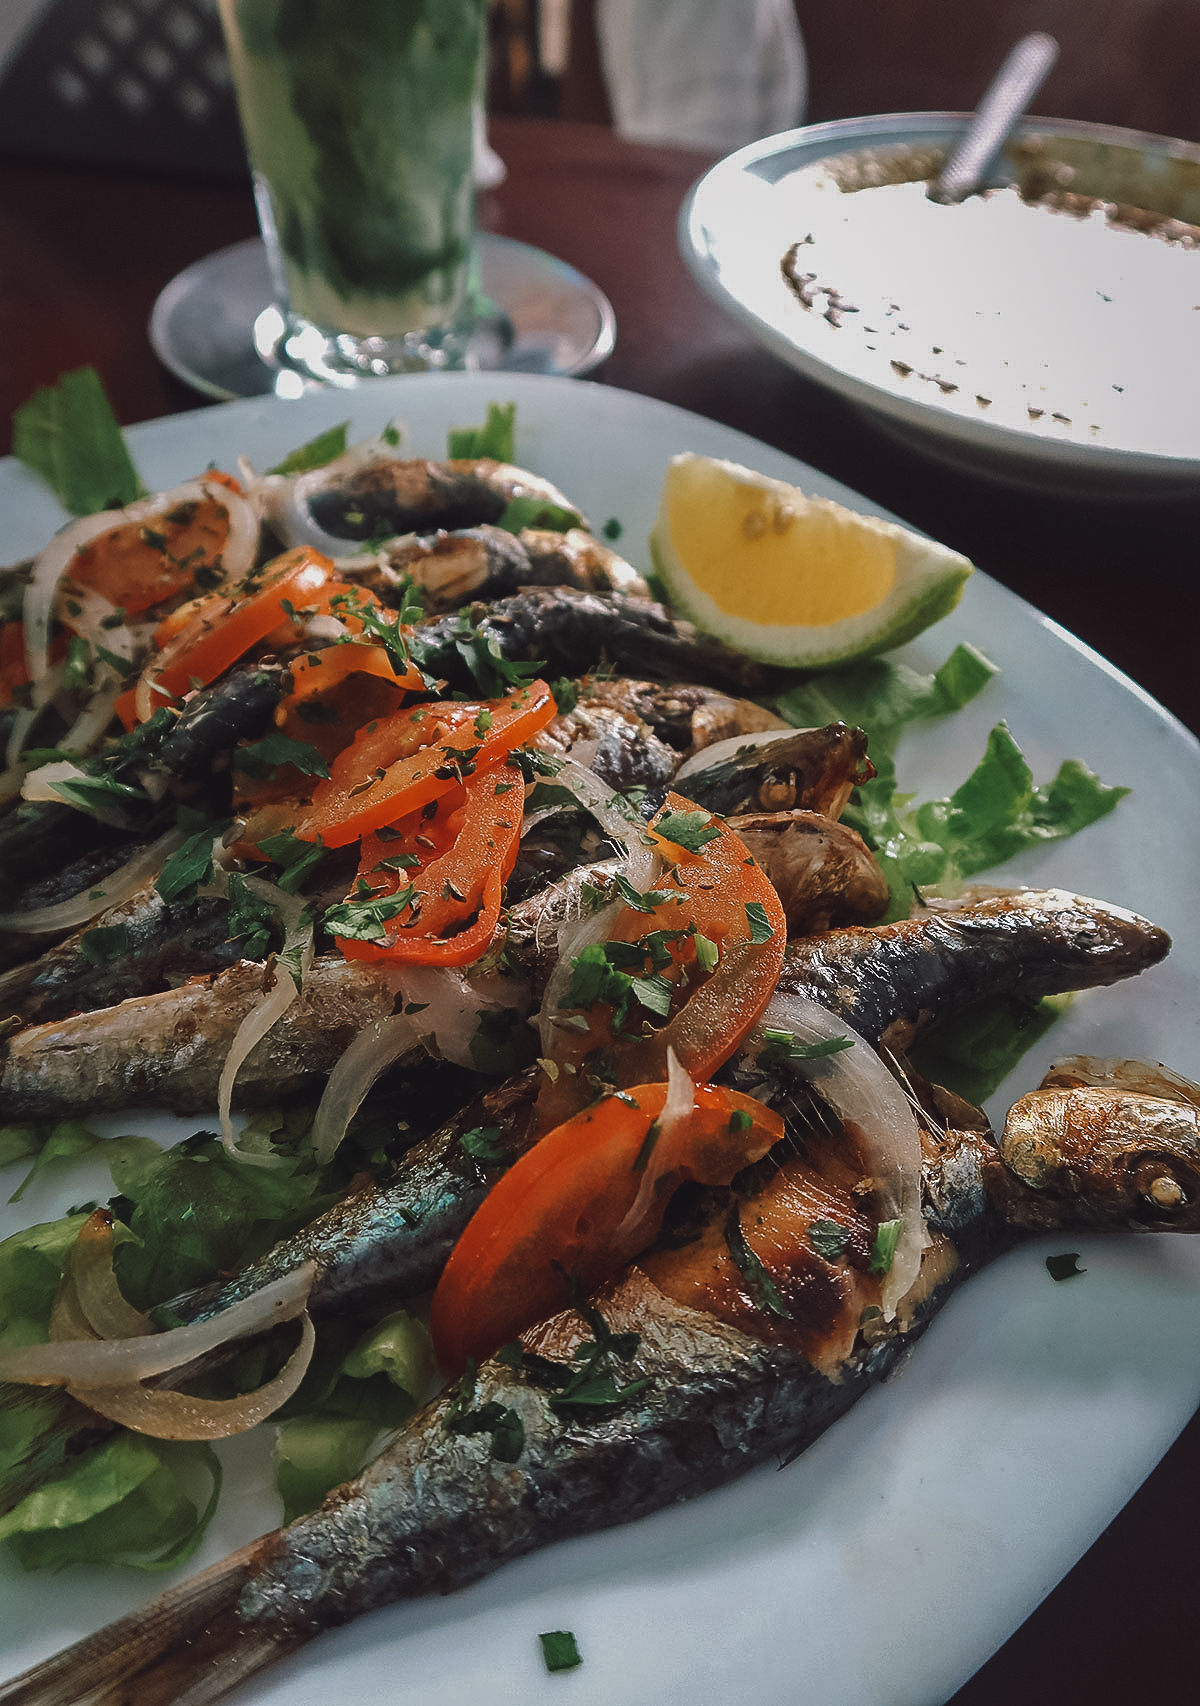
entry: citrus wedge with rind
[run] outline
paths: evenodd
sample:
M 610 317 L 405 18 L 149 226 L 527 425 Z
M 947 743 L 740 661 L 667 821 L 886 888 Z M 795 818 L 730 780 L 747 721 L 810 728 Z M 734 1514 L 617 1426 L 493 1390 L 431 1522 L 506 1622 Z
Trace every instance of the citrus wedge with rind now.
M 955 608 L 973 566 L 964 556 L 898 525 L 853 510 L 730 462 L 685 452 L 670 460 L 650 541 L 655 568 L 672 602 L 699 627 L 760 661 L 798 668 L 829 667 L 898 647 Z

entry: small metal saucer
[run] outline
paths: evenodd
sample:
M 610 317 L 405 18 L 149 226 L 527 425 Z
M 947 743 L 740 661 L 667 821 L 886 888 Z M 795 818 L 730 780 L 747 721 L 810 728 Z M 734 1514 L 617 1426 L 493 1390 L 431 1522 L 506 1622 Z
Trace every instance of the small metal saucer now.
M 219 400 L 270 394 L 284 388 L 292 395 L 301 383 L 294 372 L 269 365 L 256 350 L 255 323 L 272 304 L 272 292 L 262 240 L 254 237 L 215 252 L 179 273 L 160 293 L 150 317 L 149 338 L 158 358 L 179 378 L 202 393 Z M 510 319 L 514 337 L 495 363 L 496 370 L 574 376 L 590 372 L 611 353 L 615 342 L 615 314 L 607 298 L 589 279 L 568 264 L 533 246 L 483 231 L 477 237 L 481 289 Z

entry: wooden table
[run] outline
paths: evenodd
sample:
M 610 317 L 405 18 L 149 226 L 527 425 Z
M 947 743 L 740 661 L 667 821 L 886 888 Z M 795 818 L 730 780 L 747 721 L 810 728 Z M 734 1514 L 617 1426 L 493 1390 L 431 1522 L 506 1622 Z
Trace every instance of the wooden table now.
M 674 222 L 682 196 L 710 159 L 696 153 L 622 143 L 601 127 L 509 118 L 493 124 L 493 141 L 510 169 L 506 183 L 483 200 L 485 226 L 552 251 L 594 279 L 614 303 L 619 328 L 616 351 L 595 378 L 683 406 L 765 439 L 854 487 L 959 550 L 1084 639 L 1173 711 L 1193 732 L 1200 731 L 1200 673 L 1194 661 L 1196 547 L 1200 536 L 1200 497 L 1187 501 L 1089 504 L 1021 493 L 927 463 L 760 349 L 696 289 L 677 254 Z M 205 403 L 160 367 L 146 338 L 153 299 L 178 270 L 215 249 L 256 233 L 249 185 L 189 182 L 0 162 L 0 450 L 7 450 L 10 413 L 36 386 L 85 361 L 97 365 L 123 424 Z M 1189 1632 L 1200 1578 L 1193 1538 L 1200 1529 L 1200 1420 L 1196 1418 L 1136 1497 L 1047 1601 L 954 1699 L 955 1706 L 1068 1706 L 1193 1697 Z

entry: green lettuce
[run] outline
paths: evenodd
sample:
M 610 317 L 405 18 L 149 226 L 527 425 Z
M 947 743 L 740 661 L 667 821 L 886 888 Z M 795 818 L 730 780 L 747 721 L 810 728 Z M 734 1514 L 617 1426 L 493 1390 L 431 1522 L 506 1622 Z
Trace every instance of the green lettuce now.
M 873 659 L 797 684 L 775 700 L 779 712 L 796 727 L 817 726 L 839 719 L 866 730 L 869 754 L 877 772 L 873 780 L 855 789 L 843 820 L 858 831 L 875 853 L 890 885 L 889 920 L 909 915 L 914 893 L 936 886 L 950 888 L 1039 844 L 1065 838 L 1110 812 L 1129 789 L 1107 785 L 1078 760 L 1065 760 L 1050 783 L 1035 785 L 1030 767 L 1006 724 L 995 725 L 978 765 L 950 797 L 918 803 L 898 790 L 895 757 L 898 741 L 910 724 L 953 713 L 974 699 L 995 673 L 995 667 L 974 647 L 960 644 L 936 673 L 925 675 L 893 660 Z
M 54 387 L 43 387 L 13 414 L 15 456 L 45 479 L 70 513 L 81 516 L 127 505 L 145 492 L 97 372 L 89 365 L 63 375 Z

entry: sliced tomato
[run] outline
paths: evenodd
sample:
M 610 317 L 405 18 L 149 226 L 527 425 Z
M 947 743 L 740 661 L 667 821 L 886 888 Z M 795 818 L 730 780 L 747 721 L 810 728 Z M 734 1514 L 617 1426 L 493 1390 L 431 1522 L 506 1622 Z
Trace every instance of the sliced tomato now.
M 294 643 L 304 632 L 296 619 L 301 614 L 328 612 L 334 599 L 359 596 L 338 577 L 331 559 L 305 546 L 283 555 L 244 581 L 235 595 L 212 595 L 192 601 L 183 611 L 171 614 L 155 635 L 160 648 L 135 689 L 120 698 L 116 710 L 128 727 L 147 719 L 161 705 L 187 692 L 191 687 L 210 683 L 244 655 L 279 629 Z
M 376 896 L 391 896 L 412 889 L 409 909 L 384 922 L 382 940 L 336 937 L 345 958 L 447 965 L 470 965 L 487 950 L 499 919 L 504 884 L 511 873 L 519 849 L 524 799 L 522 774 L 513 766 L 503 764 L 474 774 L 388 829 L 363 837 L 359 879 Z
M 694 1109 L 654 1140 L 653 1129 L 665 1109 L 667 1084 L 654 1082 L 611 1094 L 547 1134 L 495 1184 L 456 1244 L 434 1294 L 430 1323 L 439 1363 L 448 1374 L 460 1373 L 470 1358 L 480 1361 L 529 1327 L 568 1306 L 575 1287 L 584 1296 L 652 1244 L 660 1229 L 671 1191 L 686 1179 L 721 1186 L 766 1153 L 784 1133 L 781 1118 L 752 1097 L 710 1085 L 696 1087 Z
M 27 663 L 24 638 L 24 624 L 20 621 L 0 621 L 0 704 L 12 704 L 14 692 L 17 688 L 28 685 L 30 680 Z
M 219 570 L 230 529 L 226 508 L 214 496 L 180 502 L 145 521 L 125 521 L 82 545 L 70 561 L 69 581 L 96 592 L 132 617 L 194 585 L 198 572 Z M 241 490 L 231 477 L 211 474 L 204 478 Z
M 506 760 L 510 751 L 536 734 L 555 715 L 555 703 L 547 683 L 535 679 L 502 700 L 474 703 L 447 701 L 413 707 L 366 726 L 333 763 L 330 778 L 317 785 L 308 802 L 286 802 L 253 814 L 246 824 L 243 842 L 255 844 L 287 827 L 298 837 L 338 848 L 411 815 L 475 773 L 491 770 Z
M 563 1011 L 586 1028 L 557 1028 L 551 1058 L 559 1074 L 546 1082 L 539 1097 L 539 1124 L 546 1129 L 585 1106 L 606 1080 L 619 1086 L 665 1078 L 668 1048 L 696 1081 L 706 1080 L 729 1057 L 766 1008 L 782 970 L 786 941 L 786 919 L 775 889 L 739 837 L 722 820 L 672 792 L 649 827 L 670 870 L 654 891 L 669 896 L 648 913 L 627 905 L 616 917 L 608 940 L 632 946 L 647 944 L 644 962 L 626 967 L 635 976 L 655 975 L 671 986 L 670 1011 L 658 1026 L 634 1003 L 621 1017 L 615 1004 L 601 1000 Z M 714 837 L 692 851 L 668 840 L 656 828 L 674 813 L 698 814 L 694 827 Z M 655 965 L 667 953 L 671 964 Z

